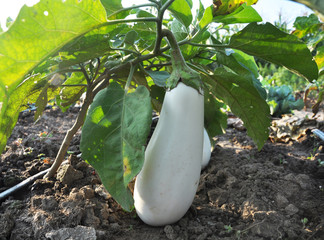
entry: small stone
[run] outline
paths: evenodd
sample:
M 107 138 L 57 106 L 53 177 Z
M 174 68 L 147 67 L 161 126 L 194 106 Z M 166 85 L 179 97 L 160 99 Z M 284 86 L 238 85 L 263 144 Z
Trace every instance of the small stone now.
M 177 238 L 177 233 L 176 233 L 171 225 L 167 225 L 164 227 L 164 231 L 165 233 L 167 238 L 171 240 L 173 240 Z
M 49 197 L 44 197 L 42 200 L 42 209 L 48 211 L 52 211 L 56 209 L 58 205 L 57 201 L 55 200 L 54 196 L 47 196 Z
M 281 208 L 285 208 L 289 203 L 289 202 L 286 197 L 285 197 L 282 195 L 278 193 L 275 197 L 275 201 L 276 201 L 278 207 Z
M 94 209 L 92 208 L 87 208 L 85 211 L 85 213 L 83 219 L 83 223 L 87 226 L 92 226 L 96 228 L 100 225 L 100 220 L 99 218 L 95 216 Z
M 13 216 L 8 213 L 3 213 L 5 214 L 0 214 L 0 223 L 1 221 L 0 228 L 0 239 L 9 239 L 10 237 L 11 232 L 14 227 L 15 223 Z
M 200 234 L 197 238 L 197 240 L 203 240 L 207 239 L 208 234 L 207 233 L 204 233 Z
M 291 204 L 289 204 L 285 209 L 285 210 L 288 215 L 292 215 L 296 214 L 299 210 L 295 205 Z
M 81 169 L 79 170 L 84 169 L 85 169 L 89 167 L 89 163 L 88 165 L 85 161 L 81 161 L 76 164 L 76 169 Z
M 81 194 L 82 194 L 84 199 L 90 199 L 94 197 L 94 191 L 91 186 L 87 185 L 89 186 L 85 186 L 80 189 Z
M 72 165 L 68 164 L 64 164 L 66 165 L 61 165 L 59 169 L 56 177 L 57 179 L 58 180 L 64 184 L 70 185 L 70 184 L 79 179 L 83 178 L 83 174 L 81 171 L 74 169 Z
M 96 234 L 96 229 L 92 227 L 78 226 L 74 228 L 64 228 L 56 230 L 53 230 L 45 234 L 45 237 L 51 240 L 64 239 L 69 239 L 88 240 L 95 240 L 97 239 Z
M 109 193 L 107 191 L 103 186 L 104 185 L 97 185 L 95 188 L 95 193 L 102 197 L 106 200 L 107 200 L 111 197 Z
M 73 188 L 70 193 L 69 195 L 69 199 L 74 200 L 79 200 L 83 199 L 83 195 L 77 188 Z
M 300 186 L 303 190 L 306 190 L 311 188 L 311 183 L 310 185 L 311 180 L 309 176 L 305 174 L 298 174 L 296 177 L 296 181 Z
M 117 230 L 121 227 L 120 226 L 119 224 L 115 222 L 116 223 L 111 223 L 110 226 L 112 229 Z
M 41 206 L 42 202 L 42 197 L 38 196 L 35 196 L 31 198 L 31 204 L 32 208 L 39 208 Z

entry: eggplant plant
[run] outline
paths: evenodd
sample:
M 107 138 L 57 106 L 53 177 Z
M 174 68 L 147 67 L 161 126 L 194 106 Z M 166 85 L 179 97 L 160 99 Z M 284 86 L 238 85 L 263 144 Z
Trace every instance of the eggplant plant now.
M 123 7 L 121 0 L 42 0 L 31 7 L 23 6 L 17 18 L 7 31 L 0 33 L 0 150 L 4 150 L 8 139 L 17 121 L 19 113 L 30 103 L 36 103 L 37 109 L 35 119 L 40 117 L 49 100 L 54 99 L 63 112 L 82 98 L 82 106 L 73 126 L 66 134 L 53 165 L 45 177 L 52 177 L 65 157 L 70 142 L 76 132 L 82 127 L 80 148 L 83 159 L 95 168 L 108 192 L 127 211 L 132 211 L 134 204 L 133 196 L 127 185 L 140 173 L 134 194 L 139 215 L 146 219 L 152 219 L 148 209 L 151 204 L 159 204 L 159 200 L 147 193 L 155 187 L 160 188 L 156 194 L 166 194 L 165 200 L 175 192 L 183 192 L 183 196 L 173 195 L 172 204 L 185 205 L 171 216 L 154 216 L 153 220 L 147 220 L 148 224 L 159 225 L 178 220 L 191 204 L 199 178 L 202 161 L 204 127 L 212 142 L 214 136 L 222 133 L 226 127 L 226 114 L 221 110 L 227 105 L 235 115 L 242 119 L 249 135 L 260 150 L 268 138 L 270 122 L 270 112 L 266 100 L 266 93 L 258 80 L 258 69 L 253 56 L 285 67 L 310 81 L 318 79 L 318 67 L 306 45 L 295 36 L 282 32 L 270 23 L 261 24 L 262 18 L 251 5 L 257 1 L 212 1 L 207 9 L 199 0 L 198 9 L 194 12 L 192 0 L 152 0 L 130 7 Z M 223 43 L 216 36 L 227 24 L 244 23 L 245 27 L 230 37 L 229 42 Z M 146 143 L 152 120 L 152 109 L 161 114 L 161 123 L 146 148 Z M 183 154 L 181 161 L 172 165 L 167 162 L 165 151 L 171 159 Z M 179 180 L 180 176 L 186 176 L 185 184 L 192 184 L 188 191 L 184 191 Z M 171 173 L 175 174 L 172 179 L 167 179 Z M 182 173 L 176 172 L 183 166 Z M 187 117 L 178 118 L 180 114 Z M 192 154 L 193 160 L 188 159 Z

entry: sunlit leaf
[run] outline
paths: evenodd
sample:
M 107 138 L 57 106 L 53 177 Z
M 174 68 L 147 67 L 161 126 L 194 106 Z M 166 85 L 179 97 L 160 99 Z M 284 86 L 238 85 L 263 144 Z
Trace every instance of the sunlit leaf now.
M 32 7 L 23 6 L 16 20 L 8 30 L 0 35 L 0 81 L 8 86 L 9 92 L 13 90 L 22 80 L 25 75 L 47 58 L 56 52 L 67 43 L 77 37 L 88 32 L 106 21 L 106 13 L 99 0 L 87 0 L 79 1 L 75 0 L 57 1 L 50 1 L 42 0 Z
M 287 68 L 311 81 L 318 78 L 318 69 L 316 63 L 311 59 L 313 58 L 307 46 L 296 37 L 281 31 L 271 24 L 269 23 L 263 24 L 251 23 L 241 31 L 231 37 L 229 47 L 241 50 L 246 53 L 263 59 L 276 64 L 285 66 Z
M 97 171 L 105 187 L 114 198 L 125 210 L 130 211 L 133 205 L 133 199 L 130 191 L 127 186 L 128 184 L 138 173 L 141 170 L 144 158 L 144 151 L 148 133 L 149 133 L 152 113 L 150 96 L 148 90 L 143 86 L 139 86 L 135 92 L 126 94 L 124 90 L 116 83 L 113 82 L 105 89 L 99 92 L 91 105 L 83 127 L 80 146 L 82 153 L 82 157 L 90 163 Z
M 60 106 L 65 107 L 67 107 L 79 100 L 81 96 L 84 92 L 86 90 L 86 86 L 81 86 L 87 84 L 87 82 L 82 72 L 74 72 L 64 83 L 65 87 L 62 88 L 60 94 Z
M 107 13 L 107 17 L 111 20 L 118 18 L 121 18 L 127 16 L 124 14 L 119 14 L 115 12 L 117 12 L 122 9 L 123 9 L 122 2 L 122 0 L 100 0 L 102 4 L 106 10 Z
M 214 16 L 213 18 L 213 22 L 223 23 L 224 24 L 228 24 L 245 23 L 258 22 L 262 21 L 262 18 L 254 8 L 250 6 L 245 6 L 247 5 L 243 4 L 233 12 L 227 15 L 222 15 Z
M 213 0 L 214 9 L 213 14 L 213 16 L 226 15 L 232 13 L 238 9 L 241 5 L 245 4 L 248 6 L 252 5 L 258 2 L 258 0 Z
M 154 71 L 148 70 L 146 71 L 153 80 L 156 85 L 160 87 L 164 87 L 166 86 L 166 82 L 167 80 L 170 76 L 170 74 L 168 72 L 164 71 Z
M 40 76 L 42 75 L 34 75 L 27 79 L 20 85 L 16 89 L 10 96 L 8 94 L 7 97 L 3 91 L 2 93 L 0 87 L 0 98 L 4 99 L 0 106 L 0 151 L 1 153 L 6 145 L 7 140 L 10 136 L 13 129 L 17 121 L 20 111 L 26 109 L 26 104 L 29 103 L 35 103 L 35 102 L 43 88 L 47 85 L 47 79 Z M 48 88 L 47 93 L 48 99 L 52 99 L 57 93 L 58 89 L 54 89 L 54 93 L 52 88 Z
M 219 102 L 212 94 L 205 94 L 204 97 L 204 126 L 208 133 L 211 139 L 210 139 L 213 143 L 213 137 L 224 133 L 227 127 L 227 115 L 220 110 L 221 107 L 224 107 L 224 103 Z
M 176 0 L 178 1 L 174 1 L 168 9 L 174 16 L 177 19 L 184 24 L 185 27 L 189 27 L 192 21 L 192 15 L 190 6 L 186 0 Z
M 270 116 L 269 107 L 264 99 L 260 95 L 251 80 L 236 74 L 228 72 L 221 68 L 217 68 L 213 75 L 203 75 L 203 79 L 210 87 L 210 89 L 216 97 L 220 99 L 231 108 L 231 111 L 237 116 L 242 119 L 247 130 L 248 135 L 252 138 L 260 150 L 269 136 Z

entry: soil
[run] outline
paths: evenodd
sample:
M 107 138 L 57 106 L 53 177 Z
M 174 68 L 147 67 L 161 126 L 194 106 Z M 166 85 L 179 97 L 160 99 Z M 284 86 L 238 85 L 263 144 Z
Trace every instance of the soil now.
M 319 118 L 304 125 L 303 131 L 295 138 L 285 135 L 284 141 L 273 134 L 260 152 L 242 126 L 235 128 L 235 124 L 231 124 L 224 135 L 215 137 L 216 142 L 209 165 L 202 171 L 199 187 L 192 206 L 183 218 L 175 224 L 159 227 L 151 227 L 144 224 L 137 216 L 135 211 L 129 213 L 122 210 L 103 187 L 94 169 L 78 157 L 79 152 L 80 131 L 74 138 L 67 155 L 68 160 L 60 169 L 56 176 L 48 180 L 40 179 L 2 201 L 0 209 L 0 239 L 63 239 L 109 239 L 113 240 L 138 239 L 144 240 L 165 239 L 192 239 L 205 240 L 228 239 L 324 239 L 324 142 L 312 134 L 311 129 L 317 127 L 323 131 L 323 119 Z M 4 152 L 1 156 L 0 169 L 0 192 L 49 167 L 55 156 L 67 130 L 71 127 L 79 109 L 74 107 L 64 113 L 55 108 L 47 110 L 38 122 L 33 123 L 33 112 L 22 113 Z

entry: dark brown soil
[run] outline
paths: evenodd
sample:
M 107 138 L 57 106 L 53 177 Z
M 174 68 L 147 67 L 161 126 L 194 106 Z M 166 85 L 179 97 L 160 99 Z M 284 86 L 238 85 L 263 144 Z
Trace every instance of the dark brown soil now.
M 0 212 L 0 239 L 103 239 L 118 240 L 131 239 L 139 240 L 168 239 L 196 239 L 200 240 L 233 239 L 324 239 L 324 167 L 320 163 L 324 158 L 324 142 L 308 131 L 297 140 L 284 141 L 287 143 L 273 142 L 269 140 L 259 152 L 245 131 L 239 131 L 234 128 L 229 128 L 224 135 L 216 137 L 216 144 L 209 166 L 202 171 L 200 183 L 197 194 L 191 208 L 183 218 L 175 224 L 162 227 L 151 227 L 144 224 L 136 215 L 135 211 L 129 213 L 122 210 L 103 188 L 95 171 L 78 157 L 80 134 L 75 136 L 67 156 L 69 162 L 62 166 L 56 177 L 49 180 L 40 179 L 24 189 L 20 190 L 1 203 Z M 76 107 L 64 113 L 56 109 L 47 110 L 38 123 L 33 123 L 33 113 L 22 113 L 9 141 L 5 152 L 1 155 L 0 170 L 0 192 L 49 167 L 55 157 L 65 133 L 72 125 L 78 111 Z

